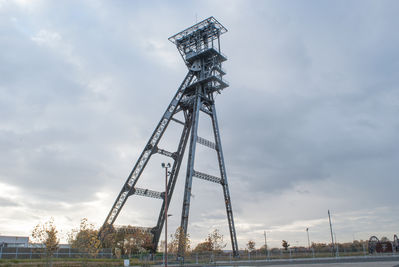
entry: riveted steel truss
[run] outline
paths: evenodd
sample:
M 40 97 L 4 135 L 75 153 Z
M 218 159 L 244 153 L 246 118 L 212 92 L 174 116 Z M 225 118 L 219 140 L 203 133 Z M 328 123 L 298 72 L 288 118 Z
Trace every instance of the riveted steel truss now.
M 163 200 L 156 226 L 150 229 L 153 236 L 153 250 L 156 250 L 165 219 L 165 192 L 159 192 L 148 189 L 137 188 L 136 184 L 152 155 L 157 153 L 172 159 L 173 163 L 167 185 L 167 192 L 168 196 L 166 206 L 169 207 L 187 144 L 189 148 L 184 196 L 181 219 L 182 239 L 187 235 L 192 183 L 194 177 L 221 185 L 224 196 L 233 254 L 238 255 L 237 241 L 226 171 L 223 155 L 219 128 L 216 113 L 214 95 L 219 93 L 229 85 L 224 79 L 225 72 L 222 68 L 222 62 L 228 59 L 220 52 L 220 35 L 228 31 L 215 18 L 210 17 L 169 38 L 176 46 L 188 68 L 187 74 L 163 115 L 128 177 L 113 205 L 104 223 L 103 228 L 114 223 L 122 208 L 130 196 L 137 195 L 159 199 Z M 196 145 L 198 143 L 215 151 L 217 155 L 220 177 L 213 176 L 194 169 Z M 170 122 L 176 123 L 183 126 L 179 142 L 176 151 L 168 151 L 158 147 L 160 141 Z M 211 119 L 214 136 L 214 140 L 208 140 L 197 135 L 199 124 L 199 115 L 201 111 Z M 183 258 L 185 245 L 183 240 L 179 244 L 179 255 Z M 178 113 L 183 113 L 184 120 L 175 118 Z

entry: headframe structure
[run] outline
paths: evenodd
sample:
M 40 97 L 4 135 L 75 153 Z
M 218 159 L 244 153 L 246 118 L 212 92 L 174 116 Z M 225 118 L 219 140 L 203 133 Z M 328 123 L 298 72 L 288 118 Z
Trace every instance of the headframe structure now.
M 184 258 L 185 242 L 187 233 L 192 184 L 193 177 L 212 182 L 221 185 L 224 197 L 233 254 L 238 257 L 238 249 L 231 202 L 224 159 L 222 150 L 221 139 L 216 112 L 214 96 L 230 85 L 223 78 L 225 72 L 222 68 L 222 63 L 228 59 L 221 53 L 220 44 L 220 36 L 228 30 L 213 17 L 210 17 L 172 36 L 169 40 L 174 43 L 188 68 L 188 72 L 162 117 L 133 168 L 114 203 L 104 223 L 102 230 L 114 223 L 126 201 L 131 195 L 139 195 L 163 200 L 156 226 L 152 228 L 153 240 L 153 250 L 156 251 L 165 220 L 165 206 L 169 207 L 187 144 L 190 140 L 181 221 L 182 232 L 179 244 L 179 256 Z M 171 158 L 173 162 L 167 184 L 167 199 L 165 193 L 147 189 L 137 188 L 136 184 L 151 157 L 155 153 Z M 196 147 L 197 143 L 216 151 L 217 155 L 220 177 L 207 174 L 194 169 Z M 182 125 L 182 130 L 176 151 L 170 152 L 158 147 L 160 141 L 170 122 Z M 197 135 L 199 124 L 199 115 L 200 111 L 209 116 L 212 123 L 214 141 L 208 140 Z M 179 113 L 183 113 L 184 121 L 174 117 Z

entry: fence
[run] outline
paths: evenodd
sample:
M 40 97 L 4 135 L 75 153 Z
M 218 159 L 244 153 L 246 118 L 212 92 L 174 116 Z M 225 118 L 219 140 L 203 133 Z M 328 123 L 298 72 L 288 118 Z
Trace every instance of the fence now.
M 184 260 L 186 263 L 199 264 L 210 264 L 218 262 L 248 261 L 263 261 L 301 259 L 334 258 L 354 257 L 359 258 L 367 258 L 371 256 L 375 257 L 394 256 L 399 256 L 399 253 L 378 253 L 370 254 L 365 250 L 345 251 L 343 250 L 337 253 L 332 253 L 332 251 L 314 250 L 300 251 L 292 249 L 293 250 L 288 249 L 287 251 L 283 250 L 276 250 L 268 251 L 267 253 L 259 251 L 250 253 L 247 251 L 241 251 L 238 258 L 233 257 L 231 253 L 191 253 L 185 256 Z M 175 255 L 168 255 L 168 262 L 173 263 L 180 263 Z M 154 259 L 155 263 L 161 264 L 164 261 L 160 258 Z
M 200 253 L 191 252 L 185 255 L 184 262 L 188 264 L 211 264 L 219 262 L 248 261 L 263 261 L 267 260 L 271 261 L 276 260 L 305 259 L 330 258 L 342 258 L 346 257 L 367 258 L 371 256 L 375 257 L 382 256 L 380 257 L 389 256 L 399 256 L 399 253 L 394 252 L 388 253 L 379 253 L 369 254 L 366 247 L 362 248 L 340 249 L 333 252 L 332 249 L 322 249 L 318 250 L 314 249 L 305 249 L 301 250 L 295 249 L 287 249 L 289 250 L 278 249 L 268 250 L 267 253 L 264 251 L 255 251 L 250 253 L 247 251 L 240 251 L 240 256 L 237 258 L 232 256 L 232 254 L 227 252 L 215 253 L 210 252 Z M 141 262 L 145 262 L 157 264 L 162 264 L 164 259 L 162 254 L 160 253 L 155 255 L 143 254 L 133 255 L 129 255 L 129 258 Z M 180 262 L 176 254 L 168 254 L 168 262 L 171 264 L 178 264 Z
M 14 247 L 0 247 L 0 259 L 39 259 L 47 256 L 45 249 L 40 248 L 36 248 Z M 92 258 L 93 256 L 86 252 L 79 251 L 78 249 L 66 248 L 60 248 L 53 253 L 53 258 Z M 111 249 L 103 249 L 97 254 L 96 254 L 95 258 L 113 258 L 112 251 Z
M 193 252 L 186 254 L 184 260 L 186 263 L 199 264 L 206 264 L 218 262 L 229 262 L 239 260 L 247 261 L 266 260 L 280 260 L 287 259 L 310 258 L 338 257 L 357 256 L 362 256 L 366 257 L 372 255 L 376 256 L 393 255 L 399 255 L 397 252 L 385 253 L 378 253 L 370 254 L 365 246 L 360 248 L 352 248 L 348 249 L 340 248 L 334 252 L 330 249 L 290 249 L 286 250 L 280 249 L 274 249 L 266 251 L 255 251 L 250 253 L 247 251 L 240 251 L 240 256 L 237 258 L 233 257 L 231 253 L 227 252 L 214 253 L 210 252 L 197 253 Z M 46 251 L 40 248 L 22 248 L 0 247 L 0 259 L 39 259 L 47 256 Z M 86 252 L 79 251 L 78 249 L 65 248 L 61 248 L 53 253 L 53 258 L 84 258 L 113 259 L 118 258 L 113 254 L 111 249 L 103 249 L 97 254 L 93 256 Z M 162 264 L 165 256 L 161 253 L 152 254 L 148 253 L 142 253 L 140 254 L 122 255 L 121 258 L 129 258 L 134 261 L 138 262 L 149 263 Z M 175 254 L 168 254 L 168 262 L 173 263 L 181 263 Z

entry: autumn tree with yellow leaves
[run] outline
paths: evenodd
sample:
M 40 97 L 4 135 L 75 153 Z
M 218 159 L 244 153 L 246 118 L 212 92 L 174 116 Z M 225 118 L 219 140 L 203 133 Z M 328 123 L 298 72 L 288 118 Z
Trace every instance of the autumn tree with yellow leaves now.
M 98 237 L 98 230 L 95 229 L 93 224 L 88 223 L 87 218 L 83 218 L 80 224 L 80 228 L 74 230 L 69 234 L 68 241 L 72 248 L 76 248 L 80 251 L 84 252 L 93 257 L 97 255 L 101 249 L 101 243 Z
M 195 248 L 194 251 L 197 252 L 210 252 L 210 251 L 218 253 L 222 251 L 222 249 L 226 247 L 226 243 L 224 242 L 224 238 L 223 236 L 218 229 L 214 229 L 211 233 L 210 232 L 204 242 L 199 243 Z
M 178 227 L 173 235 L 171 235 L 171 242 L 168 243 L 168 251 L 171 253 L 176 253 L 178 252 L 179 244 L 180 243 L 185 247 L 184 251 L 186 252 L 190 251 L 191 245 L 190 235 L 188 234 L 184 236 L 184 232 L 182 228 L 180 227 Z
M 42 224 L 37 224 L 34 228 L 31 235 L 32 236 L 32 240 L 36 243 L 43 244 L 46 252 L 46 256 L 48 257 L 52 257 L 54 253 L 59 247 L 59 239 L 57 236 L 58 232 L 54 224 L 54 220 L 50 218 L 50 220 Z

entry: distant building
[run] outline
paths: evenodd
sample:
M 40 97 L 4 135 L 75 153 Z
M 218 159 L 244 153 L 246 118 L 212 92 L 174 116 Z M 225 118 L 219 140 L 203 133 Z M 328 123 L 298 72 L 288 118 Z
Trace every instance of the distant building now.
M 42 243 L 30 243 L 28 246 L 28 247 L 33 248 L 45 248 L 45 245 Z M 71 245 L 69 244 L 58 244 L 58 248 L 61 249 L 70 249 L 71 247 Z
M 13 236 L 0 236 L 0 247 L 28 247 L 29 241 L 29 237 Z

